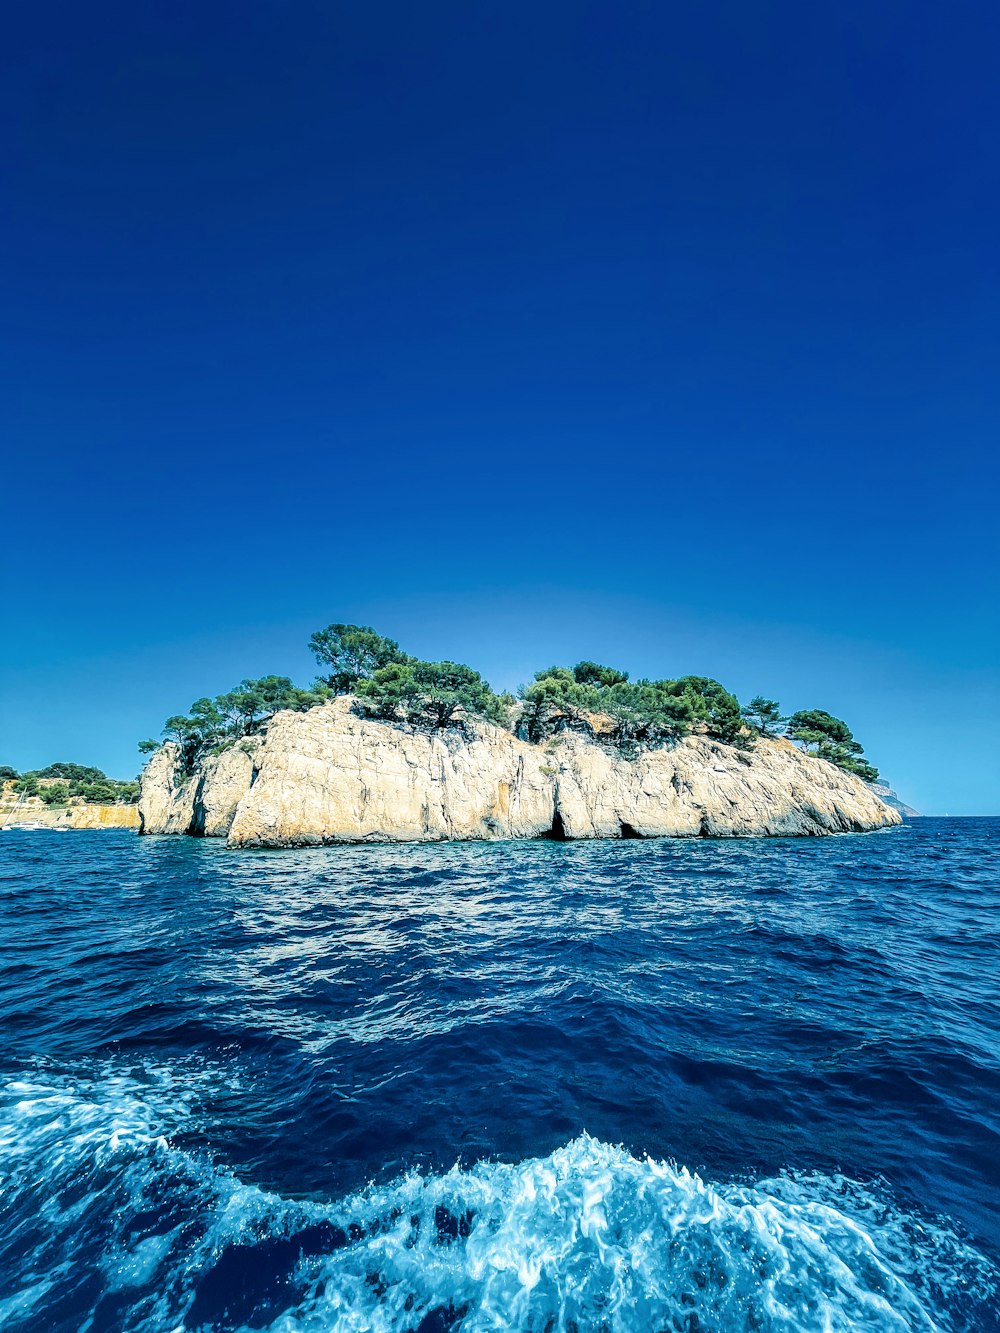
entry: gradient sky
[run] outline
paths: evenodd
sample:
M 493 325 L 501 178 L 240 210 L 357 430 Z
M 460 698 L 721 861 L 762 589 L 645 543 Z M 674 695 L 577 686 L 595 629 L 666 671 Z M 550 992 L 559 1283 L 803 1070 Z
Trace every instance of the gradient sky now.
M 9 10 L 3 41 L 0 379 L 2 582 L 0 593 L 0 763 L 94 762 L 118 777 L 137 771 L 136 743 L 197 697 L 267 671 L 311 679 L 308 633 L 334 619 L 372 623 L 421 656 L 465 659 L 507 688 L 544 666 L 594 656 L 644 675 L 713 674 L 743 697 L 763 691 L 790 709 L 817 705 L 844 717 L 903 797 L 927 813 L 1000 813 L 997 500 L 1000 409 L 1000 10 L 988 4 L 464 3 L 43 5 Z

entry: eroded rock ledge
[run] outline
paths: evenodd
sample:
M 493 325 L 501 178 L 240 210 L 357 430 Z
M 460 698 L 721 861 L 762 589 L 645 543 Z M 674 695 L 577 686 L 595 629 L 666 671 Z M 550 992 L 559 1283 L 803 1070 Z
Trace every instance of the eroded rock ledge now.
M 877 798 L 862 781 L 821 760 L 807 757 L 785 740 L 763 740 L 748 754 L 702 737 L 688 737 L 672 747 L 626 759 L 583 737 L 570 734 L 533 746 L 494 726 L 479 722 L 462 731 L 412 731 L 356 716 L 347 697 L 303 713 L 281 712 L 270 721 L 265 736 L 242 741 L 203 761 L 192 776 L 181 773 L 177 748 L 169 743 L 154 754 L 143 774 L 140 800 L 141 832 L 223 837 L 235 847 L 273 847 L 345 842 L 394 842 L 554 837 L 583 838 L 803 835 L 872 830 L 901 823 L 900 816 Z

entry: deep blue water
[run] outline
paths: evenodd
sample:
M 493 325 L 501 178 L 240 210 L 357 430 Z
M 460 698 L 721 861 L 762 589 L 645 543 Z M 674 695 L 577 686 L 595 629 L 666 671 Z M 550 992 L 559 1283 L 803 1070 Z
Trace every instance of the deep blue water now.
M 5 1330 L 537 1330 L 1000 1329 L 1000 820 L 923 820 L 887 833 L 813 840 L 514 843 L 234 853 L 213 842 L 114 833 L 5 832 L 0 839 L 0 1325 Z

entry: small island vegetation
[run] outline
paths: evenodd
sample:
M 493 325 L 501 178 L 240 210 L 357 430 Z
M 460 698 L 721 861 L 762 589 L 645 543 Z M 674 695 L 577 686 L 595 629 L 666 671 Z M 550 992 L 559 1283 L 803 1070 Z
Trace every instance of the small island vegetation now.
M 323 684 L 312 690 L 298 689 L 288 677 L 268 676 L 256 680 L 246 679 L 229 691 L 214 698 L 203 697 L 193 703 L 187 715 L 174 715 L 167 719 L 163 729 L 164 737 L 177 743 L 189 767 L 201 755 L 211 750 L 219 751 L 235 741 L 257 733 L 275 713 L 281 711 L 305 711 L 330 698 L 330 690 Z M 140 742 L 139 749 L 144 754 L 154 752 L 162 742 L 150 739 Z
M 787 734 L 808 752 L 826 760 L 870 783 L 877 782 L 879 775 L 878 770 L 870 764 L 864 756 L 863 748 L 843 721 L 822 710 L 805 710 L 794 713 L 788 721 Z
M 184 769 L 191 772 L 200 757 L 262 732 L 277 711 L 306 711 L 339 696 L 352 696 L 356 712 L 394 725 L 433 729 L 460 728 L 475 720 L 490 722 L 538 744 L 564 731 L 578 731 L 627 755 L 672 744 L 690 734 L 699 734 L 746 752 L 760 739 L 788 738 L 808 753 L 824 759 L 870 783 L 879 777 L 845 722 L 822 710 L 803 710 L 784 717 L 777 701 L 758 695 L 744 705 L 718 681 L 705 676 L 631 680 L 628 671 L 590 661 L 543 669 L 514 694 L 496 692 L 474 667 L 451 661 L 426 661 L 406 653 L 397 642 L 368 627 L 336 622 L 313 634 L 308 644 L 322 672 L 309 688 L 299 688 L 285 675 L 244 680 L 227 693 L 195 700 L 188 713 L 167 718 L 162 736 L 178 745 Z M 151 754 L 164 742 L 152 739 L 140 742 L 140 751 Z

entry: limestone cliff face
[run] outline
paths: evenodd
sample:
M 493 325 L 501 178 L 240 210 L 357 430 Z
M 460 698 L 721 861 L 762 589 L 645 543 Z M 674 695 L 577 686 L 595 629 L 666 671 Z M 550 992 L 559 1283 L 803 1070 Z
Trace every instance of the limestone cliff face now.
M 142 774 L 139 807 L 141 833 L 186 833 L 198 836 L 227 837 L 237 808 L 250 789 L 256 772 L 255 763 L 263 744 L 261 737 L 244 740 L 216 755 L 208 755 L 191 775 L 181 769 L 179 747 L 168 742 L 154 753 Z
M 140 803 L 142 832 L 226 836 L 230 845 L 268 847 L 343 842 L 396 842 L 563 836 L 570 838 L 801 835 L 870 830 L 899 824 L 901 819 L 859 780 L 823 761 L 805 756 L 786 740 L 762 741 L 748 754 L 698 736 L 629 760 L 583 737 L 567 733 L 544 745 L 531 745 L 494 726 L 480 722 L 463 731 L 412 731 L 355 716 L 348 698 L 301 713 L 279 713 L 270 721 L 265 737 L 243 742 L 203 761 L 192 776 L 181 774 L 176 746 L 163 745 L 143 773 Z

